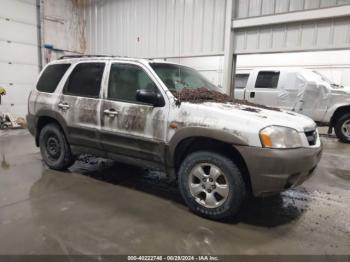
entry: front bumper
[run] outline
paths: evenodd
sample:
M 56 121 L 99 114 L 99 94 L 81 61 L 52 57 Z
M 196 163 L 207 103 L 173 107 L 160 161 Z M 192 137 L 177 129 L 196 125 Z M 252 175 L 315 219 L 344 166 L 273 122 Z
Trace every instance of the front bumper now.
M 280 192 L 300 185 L 312 175 L 322 155 L 322 144 L 320 147 L 289 149 L 273 149 L 243 146 L 238 146 L 236 147 L 241 154 L 245 161 L 249 172 L 252 189 L 254 196 L 260 196 Z

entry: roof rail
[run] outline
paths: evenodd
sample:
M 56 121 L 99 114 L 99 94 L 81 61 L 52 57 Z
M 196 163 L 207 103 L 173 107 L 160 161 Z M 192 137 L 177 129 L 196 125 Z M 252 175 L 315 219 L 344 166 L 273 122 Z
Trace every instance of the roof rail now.
M 86 58 L 92 57 L 90 58 L 96 57 L 100 57 L 102 58 L 107 57 L 105 58 L 111 57 L 109 58 L 117 57 L 121 57 L 121 56 L 105 55 L 65 55 L 58 58 L 58 60 L 61 60 L 67 58 L 81 58 L 88 57 Z

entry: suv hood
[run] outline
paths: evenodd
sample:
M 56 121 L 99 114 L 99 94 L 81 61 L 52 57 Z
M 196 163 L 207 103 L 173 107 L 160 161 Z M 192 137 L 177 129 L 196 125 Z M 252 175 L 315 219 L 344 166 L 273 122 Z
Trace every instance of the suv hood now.
M 175 118 L 177 122 L 181 122 L 184 126 L 201 127 L 218 130 L 223 130 L 240 136 L 243 140 L 252 145 L 256 144 L 260 144 L 259 135 L 260 130 L 268 126 L 274 125 L 287 127 L 295 129 L 299 132 L 303 132 L 316 129 L 316 125 L 313 120 L 305 116 L 293 112 L 263 109 L 263 108 L 239 104 L 224 103 L 208 102 L 197 104 L 186 102 L 182 102 L 180 107 L 178 109 L 179 111 Z
M 250 106 L 242 104 L 233 104 L 211 103 L 204 103 L 203 106 L 208 107 L 213 110 L 218 111 L 217 113 L 227 114 L 231 119 L 232 122 L 232 117 L 246 118 L 249 119 L 249 122 L 263 128 L 267 126 L 274 125 L 283 126 L 293 128 L 300 132 L 304 132 L 306 129 L 315 128 L 316 126 L 315 122 L 310 118 L 300 114 L 288 111 L 284 111 L 276 109 L 265 109 L 258 106 Z
M 331 94 L 334 95 L 332 94 L 337 95 L 350 95 L 350 87 L 346 87 L 344 88 L 334 89 L 333 87 L 331 90 Z

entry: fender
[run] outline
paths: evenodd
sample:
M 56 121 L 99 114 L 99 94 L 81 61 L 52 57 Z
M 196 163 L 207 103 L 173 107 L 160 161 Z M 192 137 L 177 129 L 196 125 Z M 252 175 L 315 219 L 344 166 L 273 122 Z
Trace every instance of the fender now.
M 323 120 L 323 122 L 328 123 L 334 124 L 333 121 L 334 120 L 333 118 L 338 110 L 343 110 L 341 109 L 349 108 L 349 113 L 350 111 L 350 101 L 349 99 L 349 103 L 337 103 L 332 106 L 329 108 L 328 109 Z
M 175 133 L 171 139 L 168 144 L 168 162 L 172 167 L 174 159 L 176 147 L 184 140 L 188 138 L 195 137 L 209 138 L 217 140 L 226 143 L 234 145 L 240 145 L 244 146 L 248 145 L 247 141 L 237 133 L 237 134 L 227 131 L 207 128 L 201 127 L 186 127 L 179 130 Z
M 37 146 L 38 144 L 39 135 L 37 131 L 39 118 L 42 117 L 49 117 L 57 121 L 61 127 L 66 138 L 69 143 L 71 142 L 69 136 L 70 138 L 69 134 L 66 121 L 65 120 L 62 116 L 51 110 L 43 109 L 42 109 L 38 111 L 35 116 L 35 131 L 36 129 L 35 135 Z

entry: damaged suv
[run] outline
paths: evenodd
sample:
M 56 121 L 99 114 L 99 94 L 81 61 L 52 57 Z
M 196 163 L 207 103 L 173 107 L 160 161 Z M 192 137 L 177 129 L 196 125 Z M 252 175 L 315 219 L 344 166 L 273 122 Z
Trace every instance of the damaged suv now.
M 312 175 L 321 157 L 322 148 L 316 125 L 310 118 L 294 113 L 254 106 L 245 102 L 233 100 L 227 96 L 218 92 L 216 87 L 191 68 L 176 64 L 146 60 L 111 57 L 65 57 L 46 66 L 40 75 L 36 88 L 30 93 L 29 100 L 28 127 L 40 149 L 44 161 L 51 169 L 62 170 L 69 168 L 74 162 L 76 154 L 88 153 L 130 164 L 163 171 L 170 176 L 177 179 L 180 191 L 186 203 L 193 212 L 212 219 L 222 219 L 236 214 L 244 200 L 250 195 L 261 196 L 280 192 L 299 185 Z

